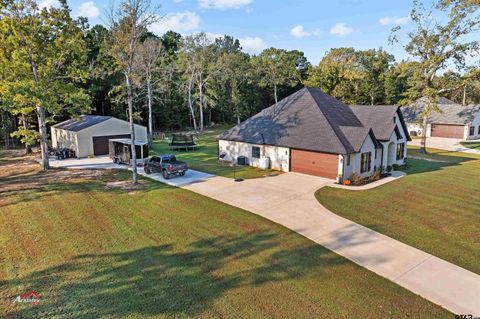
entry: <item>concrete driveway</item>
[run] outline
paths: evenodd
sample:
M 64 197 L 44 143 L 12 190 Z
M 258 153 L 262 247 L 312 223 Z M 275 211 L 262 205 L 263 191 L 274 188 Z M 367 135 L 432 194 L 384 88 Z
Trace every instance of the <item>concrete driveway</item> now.
M 480 154 L 480 150 L 467 148 L 459 144 L 464 140 L 451 138 L 432 137 L 428 137 L 426 143 L 427 147 L 452 151 L 462 152 L 474 154 Z M 408 145 L 420 146 L 421 139 L 413 139 Z
M 300 234 L 350 260 L 457 314 L 469 314 L 480 315 L 480 276 L 455 265 L 348 220 L 331 212 L 318 203 L 313 193 L 321 187 L 331 184 L 333 180 L 295 173 L 286 173 L 278 176 L 247 180 L 242 182 L 235 182 L 231 179 L 220 177 L 212 177 L 203 182 L 186 185 L 184 188 L 249 211 L 282 225 Z
M 318 203 L 313 193 L 320 188 L 332 184 L 333 180 L 296 173 L 286 173 L 277 176 L 246 180 L 242 182 L 235 182 L 229 178 L 220 177 L 192 170 L 188 171 L 185 177 L 164 180 L 160 174 L 144 175 L 143 168 L 139 168 L 139 173 L 155 180 L 190 190 L 254 213 L 286 227 L 348 259 L 394 282 L 434 303 L 442 306 L 456 314 L 470 314 L 480 317 L 480 276 L 455 265 L 348 220 L 331 212 Z M 126 165 L 113 164 L 108 157 L 98 157 L 90 159 L 73 159 L 50 162 L 53 167 L 88 169 L 96 168 L 107 169 L 113 168 L 128 169 Z
M 50 160 L 50 166 L 57 168 L 86 169 L 131 169 L 126 165 L 113 163 L 111 159 L 107 156 L 98 156 L 93 158 L 71 159 L 59 160 L 52 158 Z M 189 169 L 183 177 L 175 176 L 167 180 L 163 178 L 162 174 L 156 173 L 148 175 L 144 173 L 143 167 L 139 166 L 138 165 L 137 170 L 139 174 L 160 182 L 165 183 L 171 186 L 180 187 L 190 184 L 204 181 L 209 178 L 213 177 L 214 175 Z

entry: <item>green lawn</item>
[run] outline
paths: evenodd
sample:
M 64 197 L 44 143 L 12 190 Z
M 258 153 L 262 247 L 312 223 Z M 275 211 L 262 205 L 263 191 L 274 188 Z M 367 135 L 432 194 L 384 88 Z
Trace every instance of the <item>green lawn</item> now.
M 431 160 L 415 159 L 408 159 L 407 176 L 378 188 L 366 191 L 352 191 L 329 188 L 324 188 L 317 191 L 316 196 L 320 203 L 337 214 L 387 235 L 465 268 L 480 274 L 480 159 L 479 155 L 429 149 L 430 155 L 421 155 L 417 148 L 410 148 L 408 154 L 412 156 L 425 158 Z
M 46 173 L 38 171 L 37 165 L 19 159 L 0 163 L 0 318 L 165 318 L 201 317 L 274 318 L 452 318 L 452 314 L 391 282 L 366 270 L 289 230 L 250 213 L 188 191 L 143 179 L 141 189 L 105 189 L 106 182 L 121 181 L 131 175 L 124 171 L 97 171 L 53 170 Z M 32 290 L 42 295 L 41 304 L 36 306 L 11 302 L 18 295 Z
M 229 177 L 233 177 L 233 169 L 229 164 L 218 160 L 218 146 L 217 137 L 222 133 L 230 128 L 226 126 L 217 126 L 213 128 L 206 128 L 204 133 L 198 134 L 198 140 L 196 141 L 199 147 L 195 150 L 185 151 L 174 151 L 169 149 L 168 142 L 164 141 L 155 141 L 153 148 L 153 154 L 175 154 L 179 160 L 182 160 L 187 162 L 190 168 L 201 171 L 220 176 Z M 262 177 L 270 173 L 274 173 L 278 174 L 281 172 L 275 171 L 263 170 L 249 166 L 236 166 L 236 177 L 247 179 L 248 178 L 253 178 Z
M 468 148 L 475 149 L 480 149 L 480 142 L 460 142 L 461 145 Z

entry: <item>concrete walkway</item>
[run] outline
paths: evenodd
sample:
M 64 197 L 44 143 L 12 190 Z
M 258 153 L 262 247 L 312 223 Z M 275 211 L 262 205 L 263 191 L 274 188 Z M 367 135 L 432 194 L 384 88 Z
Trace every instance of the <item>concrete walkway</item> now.
M 399 171 L 391 171 L 391 176 L 385 177 L 374 182 L 369 183 L 369 184 L 359 186 L 336 184 L 338 183 L 332 182 L 329 186 L 331 187 L 349 190 L 356 191 L 373 189 L 403 177 L 407 175 L 403 172 Z
M 465 314 L 480 315 L 480 276 L 455 265 L 381 234 L 334 214 L 319 204 L 313 193 L 321 187 L 331 184 L 331 180 L 295 173 L 287 173 L 275 177 L 252 179 L 237 183 L 231 179 L 220 177 L 213 177 L 201 183 L 190 184 L 183 187 L 187 189 L 257 214 L 293 230 L 317 243 L 354 262 L 447 309 L 456 314 Z
M 480 317 L 480 276 L 448 262 L 386 236 L 332 213 L 320 204 L 314 196 L 315 191 L 322 187 L 332 185 L 332 180 L 296 173 L 286 173 L 277 176 L 246 180 L 242 182 L 235 182 L 231 179 L 190 170 L 185 177 L 164 180 L 160 174 L 145 175 L 141 167 L 138 173 L 155 180 L 184 188 L 254 213 L 286 227 L 354 262 L 447 309 L 456 314 L 469 314 Z M 128 168 L 127 166 L 114 164 L 107 158 L 98 158 L 92 159 L 53 161 L 51 165 L 55 167 L 86 168 Z
M 459 143 L 464 141 L 460 139 L 433 137 L 428 137 L 426 142 L 427 148 L 433 148 L 446 150 L 451 151 L 461 152 L 473 154 L 480 154 L 480 150 L 476 149 L 472 149 L 465 147 Z M 411 139 L 413 140 L 407 144 L 415 146 L 420 146 L 421 139 Z M 480 140 L 475 140 L 478 141 Z M 473 142 L 475 141 L 470 141 Z

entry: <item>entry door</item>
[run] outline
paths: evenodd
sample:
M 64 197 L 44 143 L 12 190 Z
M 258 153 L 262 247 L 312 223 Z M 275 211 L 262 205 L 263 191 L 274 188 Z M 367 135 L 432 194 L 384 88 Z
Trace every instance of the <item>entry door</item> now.
M 291 149 L 291 171 L 333 179 L 335 179 L 338 173 L 338 155 L 325 153 L 308 151 L 299 150 Z

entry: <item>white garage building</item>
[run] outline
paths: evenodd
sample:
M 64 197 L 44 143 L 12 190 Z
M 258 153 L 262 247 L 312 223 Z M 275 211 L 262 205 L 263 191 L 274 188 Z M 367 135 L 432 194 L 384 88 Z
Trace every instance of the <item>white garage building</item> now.
M 77 157 L 86 157 L 92 155 L 104 155 L 108 154 L 108 139 L 130 138 L 130 130 L 128 122 L 111 116 L 83 115 L 76 119 L 70 119 L 52 126 L 51 131 L 52 146 L 55 148 L 60 148 L 64 147 L 74 150 Z M 135 137 L 136 141 L 147 142 L 147 130 L 145 126 L 135 124 Z

